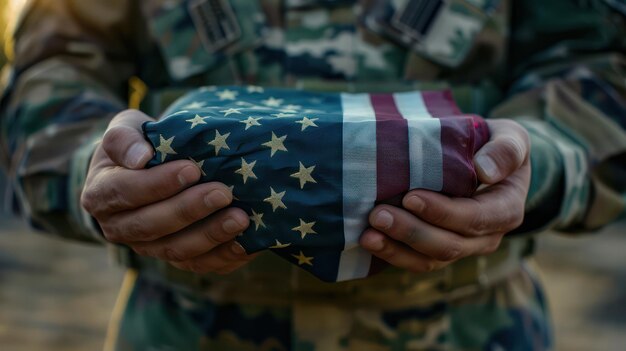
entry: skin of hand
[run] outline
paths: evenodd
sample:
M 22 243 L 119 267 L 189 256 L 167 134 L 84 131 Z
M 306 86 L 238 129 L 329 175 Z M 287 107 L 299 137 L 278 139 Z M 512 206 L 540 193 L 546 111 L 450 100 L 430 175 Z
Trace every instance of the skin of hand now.
M 454 198 L 426 190 L 412 190 L 405 195 L 402 201 L 402 208 L 384 204 L 376 206 L 370 213 L 369 220 L 371 227 L 365 230 L 360 239 L 361 245 L 372 254 L 395 266 L 419 273 L 440 269 L 464 257 L 491 253 L 497 250 L 504 235 L 519 226 L 523 222 L 525 202 L 529 187 L 531 170 L 529 161 L 530 145 L 528 134 L 522 126 L 511 120 L 488 120 L 492 138 L 475 154 L 474 161 L 479 180 L 484 184 L 471 198 Z
M 125 244 L 139 254 L 154 257 L 169 262 L 178 268 L 204 274 L 209 272 L 227 274 L 249 262 L 256 255 L 247 255 L 242 246 L 232 240 L 249 226 L 249 217 L 242 209 L 228 207 L 232 201 L 231 191 L 224 184 L 215 182 L 196 184 L 202 174 L 193 161 L 179 160 L 165 163 L 145 170 L 145 165 L 154 155 L 153 147 L 142 136 L 141 123 L 154 120 L 137 110 L 125 110 L 113 118 L 92 158 L 81 197 L 81 204 L 98 222 L 106 239 L 111 242 Z

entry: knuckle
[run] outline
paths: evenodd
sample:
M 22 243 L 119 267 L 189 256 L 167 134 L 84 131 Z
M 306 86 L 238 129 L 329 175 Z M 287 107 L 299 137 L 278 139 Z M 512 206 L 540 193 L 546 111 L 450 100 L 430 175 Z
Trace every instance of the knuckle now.
M 196 221 L 201 218 L 197 210 L 194 210 L 194 206 L 190 206 L 183 201 L 179 201 L 173 207 L 174 215 L 180 223 L 187 224 L 192 223 Z
M 111 210 L 120 210 L 125 208 L 129 208 L 132 206 L 127 199 L 125 193 L 115 186 L 112 186 L 108 194 L 108 208 Z
M 104 183 L 100 181 L 96 181 L 95 183 L 84 188 L 80 198 L 81 204 L 87 211 L 93 215 L 100 215 L 113 212 L 132 207 L 131 203 L 127 199 L 125 194 L 113 182 Z
M 206 238 L 210 244 L 214 247 L 224 243 L 230 239 L 230 237 L 226 234 L 219 230 L 212 230 L 212 226 L 209 225 L 204 228 L 203 233 Z
M 181 262 L 192 257 L 178 250 L 171 247 L 167 247 L 162 249 L 160 256 L 161 257 L 166 261 L 173 262 Z
M 101 182 L 96 180 L 96 181 L 83 188 L 80 199 L 81 206 L 91 214 L 96 216 L 111 212 L 117 207 L 120 200 L 118 198 L 117 190 L 112 186 L 105 190 L 105 185 Z
M 501 243 L 502 237 L 502 235 L 498 235 L 491 240 L 489 242 L 486 246 L 483 252 L 486 254 L 490 254 L 493 253 L 498 250 L 499 247 Z
M 430 272 L 435 271 L 437 266 L 435 261 L 433 260 L 426 260 L 424 263 L 423 268 L 424 272 Z
M 391 259 L 395 256 L 396 256 L 396 251 L 393 245 L 390 245 L 386 243 L 387 242 L 383 240 L 383 246 L 381 250 L 376 253 L 377 256 L 386 261 L 388 261 Z
M 145 226 L 145 222 L 140 215 L 136 215 L 125 225 L 124 231 L 129 238 L 134 241 L 152 240 L 151 234 L 147 231 Z
M 508 231 L 511 231 L 519 227 L 523 224 L 524 219 L 524 215 L 523 213 L 520 215 L 515 217 L 511 222 L 510 228 L 508 228 Z
M 501 162 L 510 162 L 510 160 L 514 160 L 518 162 L 518 163 L 522 161 L 526 158 L 527 148 L 525 144 L 524 146 L 524 141 L 517 137 L 511 136 L 501 137 L 501 142 L 500 146 L 502 150 L 502 154 L 500 158 Z
M 468 228 L 468 234 L 475 236 L 479 236 L 486 235 L 490 230 L 492 226 L 491 225 L 489 217 L 482 211 L 478 211 L 479 214 L 474 217 L 470 224 Z
M 95 211 L 97 200 L 96 202 L 94 192 L 91 187 L 85 187 L 82 192 L 80 198 L 80 203 L 83 208 L 88 212 L 93 215 Z
M 417 226 L 412 226 L 411 230 L 410 230 L 405 234 L 403 239 L 402 241 L 407 244 L 410 245 L 417 243 L 419 239 L 420 233 L 419 228 L 418 230 Z
M 509 206 L 503 208 L 510 208 L 506 211 L 499 217 L 497 225 L 492 226 L 494 227 L 492 232 L 508 232 L 518 227 L 522 224 L 524 216 L 524 206 L 506 204 Z
M 426 273 L 434 271 L 436 268 L 436 263 L 434 260 L 428 259 L 415 266 L 411 267 L 410 270 L 416 273 Z
M 103 232 L 103 236 L 104 236 L 106 240 L 112 243 L 121 243 L 123 242 L 123 238 L 117 226 L 112 226 L 106 223 L 100 223 L 101 228 Z
M 427 208 L 426 212 L 428 217 L 435 223 L 446 223 L 450 222 L 450 217 L 451 215 L 449 211 L 446 211 L 439 207 L 434 207 L 434 206 L 431 208 Z
M 496 232 L 502 231 L 503 232 L 509 232 L 517 228 L 522 224 L 523 220 L 523 216 L 513 215 L 511 215 L 506 221 Z
M 461 258 L 463 251 L 463 246 L 462 242 L 460 238 L 456 238 L 450 240 L 446 242 L 445 246 L 441 248 L 439 252 L 435 256 L 436 259 L 443 261 L 453 261 Z
M 439 224 L 447 223 L 454 219 L 451 211 L 447 208 L 445 204 L 439 201 L 428 201 L 428 205 L 425 208 L 423 212 L 423 218 L 428 220 L 429 222 Z

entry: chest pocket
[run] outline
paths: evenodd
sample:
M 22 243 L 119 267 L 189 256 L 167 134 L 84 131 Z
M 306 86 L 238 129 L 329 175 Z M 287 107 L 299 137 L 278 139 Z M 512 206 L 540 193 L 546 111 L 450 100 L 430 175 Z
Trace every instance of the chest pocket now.
M 257 1 L 253 0 L 157 0 L 147 2 L 144 7 L 152 36 L 159 46 L 170 76 L 174 81 L 181 81 L 198 74 L 215 70 L 230 64 L 230 60 L 238 54 L 258 46 L 261 40 L 261 33 L 265 24 L 265 18 Z
M 367 28 L 384 36 L 404 47 L 408 48 L 419 55 L 445 67 L 457 67 L 463 63 L 473 46 L 476 38 L 499 5 L 501 0 L 370 0 L 364 8 L 363 15 L 363 23 Z

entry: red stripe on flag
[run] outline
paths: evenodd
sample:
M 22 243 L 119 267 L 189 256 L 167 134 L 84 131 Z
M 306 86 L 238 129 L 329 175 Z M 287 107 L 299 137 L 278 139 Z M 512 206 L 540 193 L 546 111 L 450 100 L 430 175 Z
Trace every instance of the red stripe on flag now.
M 409 189 L 410 183 L 409 143 L 408 136 L 408 124 L 399 111 L 391 94 L 371 94 L 370 98 L 376 118 L 377 172 L 377 201 L 385 201 L 404 193 Z M 385 261 L 373 256 L 371 261 L 369 275 L 376 273 L 388 265 Z
M 409 157 L 408 124 L 398 110 L 391 94 L 371 94 L 370 97 L 376 118 L 377 168 L 377 201 L 387 200 L 408 190 L 410 183 L 409 174 L 410 170 Z
M 450 91 L 431 91 L 422 93 L 426 107 L 431 115 L 440 119 L 441 127 L 441 137 L 443 161 L 443 183 L 442 192 L 456 196 L 470 196 L 477 186 L 477 178 L 472 161 L 475 150 L 475 121 L 471 116 L 463 115 L 456 104 Z M 465 177 L 458 177 L 464 174 L 468 175 Z
M 429 113 L 433 116 L 439 118 L 448 116 L 452 116 L 462 114 L 453 97 L 451 91 L 447 90 L 445 91 L 428 91 L 422 92 L 423 99 Z

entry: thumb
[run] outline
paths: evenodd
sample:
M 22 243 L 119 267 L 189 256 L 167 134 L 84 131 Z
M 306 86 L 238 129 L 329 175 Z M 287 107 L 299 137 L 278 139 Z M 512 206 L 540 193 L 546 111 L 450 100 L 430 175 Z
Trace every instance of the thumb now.
M 138 169 L 143 168 L 148 161 L 153 157 L 154 151 L 150 143 L 144 139 L 141 126 L 145 121 L 154 121 L 154 119 L 137 110 L 125 110 L 116 115 L 110 123 L 103 137 L 102 146 L 109 158 L 116 164 L 122 167 L 133 169 Z
M 525 129 L 519 124 L 511 120 L 488 120 L 491 136 L 490 141 L 483 146 L 476 154 L 474 158 L 474 162 L 478 175 L 479 179 L 482 183 L 491 184 L 497 183 L 506 178 L 522 166 L 529 156 L 530 150 L 530 144 L 528 135 Z

